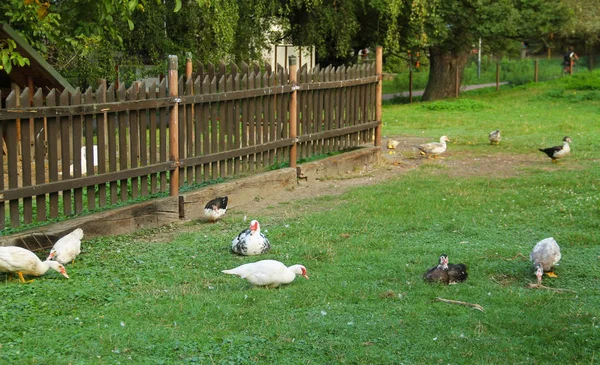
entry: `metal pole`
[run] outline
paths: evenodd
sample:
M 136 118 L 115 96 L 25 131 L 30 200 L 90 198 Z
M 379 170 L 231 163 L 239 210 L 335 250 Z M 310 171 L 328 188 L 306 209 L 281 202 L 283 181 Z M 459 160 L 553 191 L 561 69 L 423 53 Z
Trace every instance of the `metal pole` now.
M 168 78 L 169 96 L 173 103 L 170 110 L 169 129 L 169 147 L 170 159 L 173 163 L 173 170 L 170 171 L 170 196 L 178 196 L 179 192 L 179 168 L 180 164 L 179 159 L 178 128 L 178 110 L 179 106 L 178 89 L 178 59 L 176 55 L 168 55 Z
M 292 86 L 292 92 L 290 97 L 289 112 L 289 119 L 290 137 L 292 140 L 292 144 L 290 148 L 290 167 L 295 168 L 297 167 L 297 144 L 296 140 L 297 136 L 297 88 L 298 90 L 297 81 L 297 63 L 296 56 L 291 55 L 288 57 L 289 67 L 289 81 Z
M 374 142 L 375 146 L 381 146 L 382 140 L 382 76 L 383 78 L 382 71 L 383 69 L 382 64 L 382 46 L 376 46 L 376 74 L 378 78 L 378 81 L 376 89 L 376 109 L 375 118 L 379 123 L 375 129 L 375 140 Z
M 481 74 L 481 58 L 482 46 L 482 42 L 481 38 L 479 38 L 478 55 L 477 74 L 478 79 L 480 78 Z

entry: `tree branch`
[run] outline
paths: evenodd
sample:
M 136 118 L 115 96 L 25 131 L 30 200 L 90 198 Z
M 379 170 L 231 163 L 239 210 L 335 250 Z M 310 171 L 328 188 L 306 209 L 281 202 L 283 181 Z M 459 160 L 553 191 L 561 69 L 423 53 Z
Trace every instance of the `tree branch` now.
M 455 304 L 472 307 L 473 308 L 481 311 L 484 312 L 484 308 L 480 305 L 478 304 L 465 302 L 461 301 L 446 299 L 438 297 L 436 297 L 435 300 L 438 301 L 451 304 Z
M 545 289 L 560 293 L 563 292 L 567 292 L 576 293 L 576 291 L 575 290 L 560 288 L 554 288 L 545 286 L 541 284 L 533 283 L 529 283 L 528 286 L 529 288 L 538 289 Z

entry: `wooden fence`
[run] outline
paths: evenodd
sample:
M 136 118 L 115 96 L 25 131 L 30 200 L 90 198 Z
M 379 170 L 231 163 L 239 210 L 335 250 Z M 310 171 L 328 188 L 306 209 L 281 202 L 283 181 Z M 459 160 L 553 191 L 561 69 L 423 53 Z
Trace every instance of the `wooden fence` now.
M 308 72 L 305 67 L 298 70 L 291 59 L 290 68 L 262 69 L 256 65 L 201 65 L 191 78 L 177 77 L 177 58 L 170 58 L 169 84 L 164 80 L 159 84 L 136 83 L 129 88 L 109 86 L 71 93 L 52 90 L 44 94 L 40 88 L 32 96 L 27 88 L 19 96 L 13 91 L 6 99 L 5 106 L 0 107 L 0 140 L 4 141 L 0 154 L 0 230 L 72 216 L 166 194 L 176 195 L 183 186 L 192 187 L 230 177 L 244 175 L 287 164 L 295 167 L 296 161 L 373 142 L 380 129 L 380 65 L 368 64 L 360 66 L 316 68 Z

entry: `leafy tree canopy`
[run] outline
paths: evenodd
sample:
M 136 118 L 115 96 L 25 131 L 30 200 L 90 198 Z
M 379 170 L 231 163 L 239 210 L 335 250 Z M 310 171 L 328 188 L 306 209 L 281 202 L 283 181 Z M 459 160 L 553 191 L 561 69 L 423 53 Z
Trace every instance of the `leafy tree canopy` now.
M 432 66 L 439 66 L 440 74 L 450 74 L 452 66 L 462 70 L 465 55 L 482 39 L 487 52 L 499 53 L 516 42 L 526 41 L 539 48 L 551 46 L 552 37 L 578 39 L 590 45 L 598 42 L 600 13 L 595 0 L 350 0 L 246 0 L 5 0 L 0 3 L 0 20 L 13 26 L 65 76 L 77 86 L 94 85 L 96 78 L 114 79 L 115 67 L 131 65 L 132 78 L 142 64 L 153 64 L 164 69 L 167 54 L 178 54 L 182 60 L 190 52 L 194 59 L 203 62 L 260 60 L 262 51 L 271 43 L 286 43 L 304 46 L 315 46 L 320 62 L 337 64 L 348 62 L 356 50 L 382 44 L 388 52 L 400 54 L 410 49 L 429 56 Z M 0 41 L 2 66 L 19 64 L 18 49 Z M 433 71 L 430 82 L 434 88 L 438 81 Z M 444 97 L 445 91 L 431 97 Z M 439 88 L 452 89 L 446 85 Z

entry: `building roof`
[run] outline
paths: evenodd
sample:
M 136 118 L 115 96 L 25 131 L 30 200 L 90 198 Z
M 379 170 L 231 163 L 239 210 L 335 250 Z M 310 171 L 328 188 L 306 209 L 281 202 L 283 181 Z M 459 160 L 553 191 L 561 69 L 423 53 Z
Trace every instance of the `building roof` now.
M 28 77 L 32 76 L 33 82 L 35 87 L 41 87 L 50 89 L 54 88 L 60 91 L 66 90 L 72 92 L 75 89 L 36 51 L 28 44 L 26 40 L 22 37 L 11 27 L 7 24 L 3 24 L 0 30 L 0 39 L 13 39 L 17 45 L 17 51 L 24 57 L 29 59 L 31 65 L 19 66 L 14 66 L 9 74 L 3 72 L 2 79 L 8 78 L 12 82 L 23 88 L 28 86 Z

